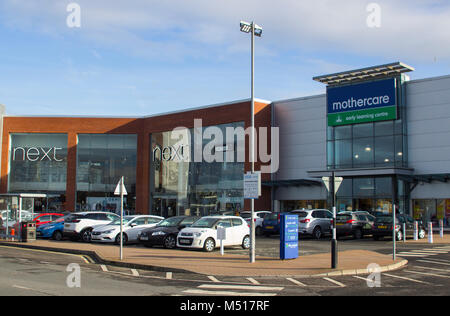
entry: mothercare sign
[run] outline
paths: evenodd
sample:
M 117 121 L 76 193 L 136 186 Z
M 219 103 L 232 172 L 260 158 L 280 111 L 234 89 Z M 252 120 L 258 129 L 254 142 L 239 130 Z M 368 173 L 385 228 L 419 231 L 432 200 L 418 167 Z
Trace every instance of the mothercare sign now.
M 383 80 L 339 87 L 327 87 L 327 94 L 328 118 L 328 126 L 335 126 L 378 121 L 391 120 L 397 119 L 397 90 L 395 77 Z

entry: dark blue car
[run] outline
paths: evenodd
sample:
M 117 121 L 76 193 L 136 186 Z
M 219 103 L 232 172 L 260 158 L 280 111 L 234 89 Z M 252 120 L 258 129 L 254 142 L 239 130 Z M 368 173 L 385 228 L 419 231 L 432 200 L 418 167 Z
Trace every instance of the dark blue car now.
M 280 218 L 282 214 L 290 214 L 288 213 L 272 213 L 267 215 L 266 215 L 262 224 L 262 231 L 264 236 L 268 237 L 273 234 L 275 235 L 280 233 Z
M 56 240 L 62 240 L 63 236 L 64 223 L 65 219 L 68 216 L 64 216 L 50 223 L 42 225 L 38 228 L 37 227 L 36 233 L 37 237 L 42 238 L 50 238 Z

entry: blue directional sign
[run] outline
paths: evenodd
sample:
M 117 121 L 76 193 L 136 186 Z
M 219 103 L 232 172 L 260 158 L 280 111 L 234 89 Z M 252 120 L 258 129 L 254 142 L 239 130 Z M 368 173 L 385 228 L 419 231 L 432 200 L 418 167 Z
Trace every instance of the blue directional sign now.
M 298 215 L 281 214 L 280 219 L 280 259 L 284 260 L 287 259 L 294 259 L 298 257 Z

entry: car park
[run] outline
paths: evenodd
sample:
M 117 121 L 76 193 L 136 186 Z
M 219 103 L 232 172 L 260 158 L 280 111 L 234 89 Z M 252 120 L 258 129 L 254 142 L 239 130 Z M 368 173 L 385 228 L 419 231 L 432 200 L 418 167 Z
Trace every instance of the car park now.
M 59 241 L 63 239 L 64 221 L 72 216 L 70 215 L 65 215 L 67 216 L 57 218 L 57 219 L 49 223 L 41 225 L 36 229 L 36 236 L 39 238 L 50 238 Z
M 352 235 L 356 239 L 360 239 L 367 235 L 372 234 L 373 225 L 375 220 L 374 216 L 367 212 L 359 211 L 354 212 L 342 212 L 337 214 L 336 219 L 336 232 L 338 236 L 347 236 Z
M 161 221 L 155 226 L 151 228 L 145 229 L 140 232 L 138 239 L 139 243 L 147 247 L 158 246 L 163 246 L 164 248 L 171 249 L 176 247 L 178 233 L 184 228 L 189 227 L 201 217 L 193 216 L 174 216 Z
M 372 233 L 374 241 L 384 237 L 393 237 L 393 215 L 385 215 L 376 217 L 373 227 Z M 402 214 L 397 214 L 395 222 L 395 238 L 399 241 L 403 240 L 404 236 L 409 237 L 414 237 L 414 220 L 411 216 Z M 425 238 L 426 231 L 422 221 L 418 221 L 418 238 L 421 239 Z M 403 228 L 403 224 L 405 224 L 405 229 Z
M 65 221 L 63 235 L 73 240 L 78 240 L 80 239 L 85 242 L 91 242 L 91 233 L 94 227 L 100 225 L 104 225 L 109 223 L 120 217 L 114 213 L 104 212 L 99 211 L 97 212 L 83 212 L 75 213 L 71 214 L 71 218 Z
M 150 215 L 135 215 L 131 216 L 123 216 L 123 244 L 138 242 L 138 234 L 144 229 L 153 227 L 163 220 L 163 217 Z M 113 243 L 120 244 L 120 226 L 121 218 L 118 217 L 111 222 L 105 225 L 100 225 L 93 228 L 91 235 L 92 242 L 98 242 Z
M 265 217 L 273 212 L 269 211 L 255 211 L 254 217 L 255 223 L 255 233 L 258 237 L 259 236 L 263 234 L 263 230 L 262 225 Z M 245 219 L 248 224 L 249 225 L 250 225 L 251 219 L 251 212 L 246 211 L 240 213 L 240 216 Z
M 323 235 L 327 234 L 331 234 L 331 229 L 333 217 L 333 214 L 329 211 L 325 209 L 304 209 L 300 210 L 295 210 L 290 212 L 290 214 L 297 214 L 299 218 L 299 235 L 309 235 L 319 240 Z
M 222 227 L 226 228 L 226 238 L 223 242 L 223 246 L 235 246 L 240 245 L 244 249 L 248 249 L 250 246 L 250 230 L 248 225 L 243 218 L 235 216 L 206 216 L 201 218 L 189 227 L 182 229 L 179 233 L 177 239 L 177 246 L 181 248 L 203 248 L 205 251 L 210 252 L 221 245 L 217 235 L 217 231 L 218 227 Z

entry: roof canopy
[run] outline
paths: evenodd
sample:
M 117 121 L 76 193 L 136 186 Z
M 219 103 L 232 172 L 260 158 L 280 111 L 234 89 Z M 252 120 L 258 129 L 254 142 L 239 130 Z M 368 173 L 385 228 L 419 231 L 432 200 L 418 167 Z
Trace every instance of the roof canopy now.
M 394 76 L 399 75 L 407 72 L 414 71 L 414 68 L 400 62 L 376 66 L 354 70 L 349 71 L 314 77 L 313 80 L 329 85 L 337 85 L 355 82 Z

